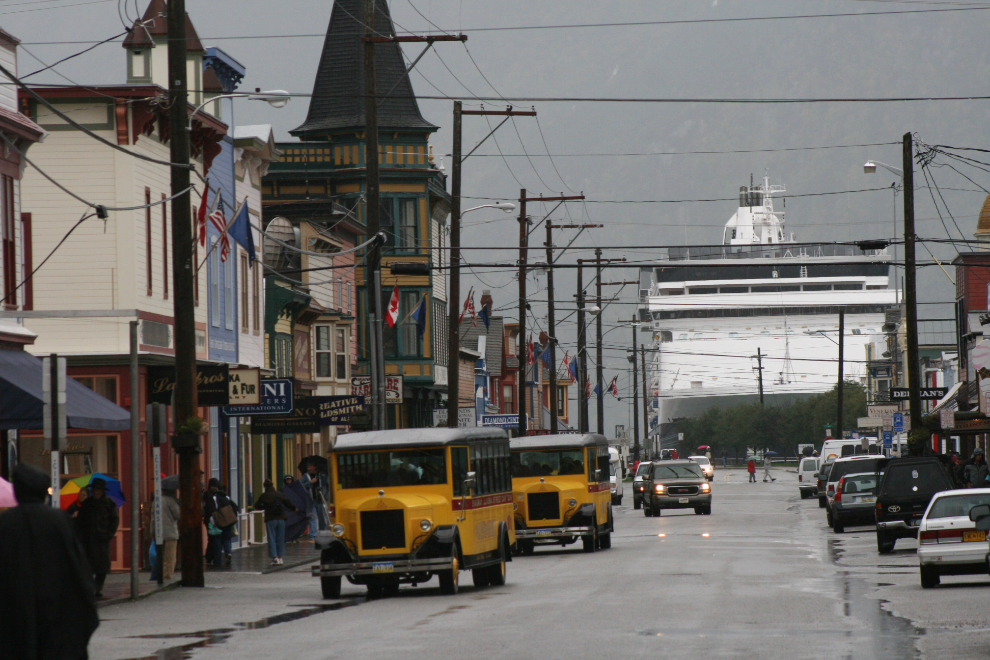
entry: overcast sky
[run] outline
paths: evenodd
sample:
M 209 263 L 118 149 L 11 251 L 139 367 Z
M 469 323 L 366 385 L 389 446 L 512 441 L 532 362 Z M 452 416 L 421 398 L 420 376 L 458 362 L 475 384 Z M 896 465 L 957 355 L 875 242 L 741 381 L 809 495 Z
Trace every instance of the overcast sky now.
M 611 0 L 497 0 L 392 0 L 390 6 L 398 30 L 433 30 L 426 19 L 446 30 L 468 32 L 468 44 L 438 43 L 411 75 L 417 94 L 454 97 L 505 96 L 624 98 L 794 98 L 963 96 L 986 95 L 988 10 L 780 20 L 507 31 L 468 31 L 475 28 L 688 20 L 945 9 L 972 6 L 965 2 L 862 0 Z M 897 177 L 883 171 L 866 176 L 861 165 L 869 158 L 900 165 L 900 145 L 756 153 L 617 156 L 604 154 L 785 149 L 896 142 L 909 130 L 929 144 L 987 148 L 988 100 L 951 102 L 766 104 L 538 102 L 539 124 L 526 117 L 507 124 L 463 166 L 465 197 L 517 199 L 521 187 L 533 194 L 583 191 L 590 203 L 570 205 L 552 217 L 605 224 L 607 228 L 585 232 L 563 259 L 590 258 L 596 244 L 610 257 L 655 258 L 658 250 L 632 247 L 720 243 L 722 226 L 735 210 L 734 202 L 632 203 L 653 200 L 733 198 L 739 186 L 766 172 L 792 195 L 888 187 Z M 274 88 L 310 93 L 332 6 L 331 1 L 187 0 L 187 8 L 205 46 L 219 46 L 248 67 L 241 89 Z M 0 26 L 24 41 L 19 64 L 22 75 L 39 67 L 31 55 L 48 64 L 87 46 L 39 42 L 98 41 L 123 31 L 117 0 L 0 0 Z M 787 199 L 787 228 L 800 240 L 847 240 L 892 235 L 894 207 L 890 190 Z M 118 40 L 57 67 L 58 72 L 80 84 L 123 83 L 126 63 Z M 970 239 L 986 193 L 945 166 L 932 170 L 961 233 Z M 509 247 L 517 240 L 517 222 L 500 211 L 484 209 L 465 216 L 464 246 Z M 237 103 L 237 123 L 272 123 L 280 140 L 305 119 L 307 99 L 295 98 L 283 111 L 244 101 Z M 469 275 L 462 287 L 491 288 L 496 307 L 515 317 L 515 284 L 509 271 L 478 269 L 484 284 Z M 421 100 L 424 117 L 441 127 L 433 139 L 435 153 L 450 153 L 451 101 Z M 923 302 L 952 301 L 954 286 L 936 266 L 921 271 L 920 297 Z M 947 237 L 927 187 L 916 191 L 919 236 Z M 618 345 L 629 343 L 629 331 L 617 330 L 606 339 L 606 381 L 627 363 Z M 606 329 L 635 313 L 633 286 L 605 311 Z M 490 130 L 484 118 L 470 117 L 464 121 L 464 145 L 472 145 Z M 559 302 L 573 304 L 574 274 L 565 272 L 555 282 Z M 605 429 L 628 421 L 627 403 L 610 400 Z M 534 276 L 530 286 L 536 316 L 545 319 L 543 280 Z M 573 355 L 574 318 L 564 323 L 558 336 Z M 926 305 L 921 317 L 951 318 L 951 306 Z M 508 252 L 469 252 L 466 260 L 515 259 Z M 979 186 L 990 188 L 989 173 L 960 166 Z M 633 272 L 613 269 L 607 280 L 636 279 Z M 954 248 L 931 246 L 937 258 L 951 260 Z M 66 80 L 48 72 L 31 80 L 64 84 Z M 960 232 L 941 208 L 950 236 L 959 240 Z M 406 56 L 414 58 L 420 47 L 408 44 Z M 485 202 L 465 199 L 465 208 Z M 559 245 L 573 237 L 561 231 Z M 895 209 L 901 222 L 901 195 Z M 533 242 L 542 247 L 542 230 Z

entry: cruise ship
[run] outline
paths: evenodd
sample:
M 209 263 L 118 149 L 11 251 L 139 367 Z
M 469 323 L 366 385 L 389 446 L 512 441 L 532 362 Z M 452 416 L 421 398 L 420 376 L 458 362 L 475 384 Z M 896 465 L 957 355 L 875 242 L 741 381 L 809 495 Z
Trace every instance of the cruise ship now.
M 648 369 L 652 433 L 656 433 L 664 423 L 700 413 L 713 406 L 722 407 L 759 400 L 759 378 L 761 365 L 765 403 L 779 405 L 831 389 L 837 383 L 838 315 L 841 307 L 845 312 L 844 377 L 866 384 L 866 345 L 881 338 L 885 310 L 896 303 L 897 291 L 889 286 L 890 255 L 886 249 L 864 251 L 856 246 L 799 243 L 784 229 L 784 213 L 774 209 L 774 197 L 783 195 L 785 188 L 764 177 L 761 183 L 740 187 L 738 208 L 725 225 L 721 246 L 669 248 L 658 265 L 642 269 L 640 291 L 640 320 L 651 333 L 653 357 Z

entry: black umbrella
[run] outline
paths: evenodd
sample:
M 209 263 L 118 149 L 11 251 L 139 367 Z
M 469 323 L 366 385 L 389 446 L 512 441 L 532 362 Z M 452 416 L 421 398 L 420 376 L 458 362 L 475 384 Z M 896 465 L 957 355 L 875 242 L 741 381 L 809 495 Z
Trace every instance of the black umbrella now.
M 312 455 L 301 460 L 297 466 L 300 473 L 306 473 L 308 464 L 315 464 L 319 473 L 329 474 L 328 464 L 328 460 L 324 457 L 317 455 Z

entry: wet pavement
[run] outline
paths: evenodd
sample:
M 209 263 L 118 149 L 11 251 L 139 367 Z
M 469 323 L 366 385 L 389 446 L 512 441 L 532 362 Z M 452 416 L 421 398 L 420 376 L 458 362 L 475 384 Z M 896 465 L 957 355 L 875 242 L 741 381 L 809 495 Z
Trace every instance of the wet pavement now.
M 893 555 L 878 556 L 872 528 L 852 528 L 842 536 L 831 533 L 815 500 L 800 500 L 794 475 L 781 472 L 775 484 L 746 484 L 744 475 L 716 475 L 712 516 L 696 516 L 691 512 L 666 512 L 658 518 L 647 518 L 630 506 L 618 507 L 612 549 L 585 555 L 578 545 L 538 549 L 532 557 L 517 557 L 508 567 L 508 583 L 502 587 L 476 589 L 468 573 L 461 573 L 461 594 L 441 597 L 435 579 L 386 599 L 367 600 L 365 589 L 345 583 L 341 600 L 324 601 L 308 569 L 316 553 L 309 544 L 297 547 L 294 564 L 268 575 L 266 548 L 251 549 L 234 568 L 207 573 L 207 589 L 173 589 L 142 600 L 101 609 L 103 622 L 90 647 L 91 657 L 108 659 L 265 658 L 316 654 L 318 658 L 352 658 L 443 654 L 445 659 L 499 656 L 557 658 L 600 656 L 687 658 L 726 657 L 862 659 L 985 658 L 990 638 L 990 623 L 980 603 L 990 596 L 988 576 L 945 577 L 942 588 L 921 591 L 913 540 L 900 540 Z

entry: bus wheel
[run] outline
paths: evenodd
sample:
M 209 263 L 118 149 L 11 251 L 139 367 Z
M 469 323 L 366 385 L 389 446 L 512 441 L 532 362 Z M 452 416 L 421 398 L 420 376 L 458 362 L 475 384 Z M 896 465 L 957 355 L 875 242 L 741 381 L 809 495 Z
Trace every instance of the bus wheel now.
M 583 551 L 586 553 L 592 553 L 596 551 L 597 539 L 597 533 L 593 532 L 592 534 L 582 537 L 583 547 Z
M 367 584 L 367 597 L 369 600 L 373 600 L 382 598 L 384 594 L 384 588 L 382 584 L 377 582 Z
M 472 570 L 472 575 L 474 586 L 478 588 L 488 587 L 490 583 L 489 571 L 489 567 L 485 567 Z
M 489 584 L 493 586 L 503 586 L 506 581 L 506 562 L 503 560 L 487 568 Z
M 341 590 L 341 579 L 340 575 L 335 577 L 321 577 L 321 587 L 323 599 L 335 599 L 340 598 Z
M 456 557 L 452 558 L 452 569 L 442 570 L 438 572 L 441 593 L 445 595 L 454 595 L 458 593 L 459 589 L 459 569 Z
M 601 549 L 609 549 L 611 546 L 611 533 L 606 533 L 601 535 L 599 544 Z

